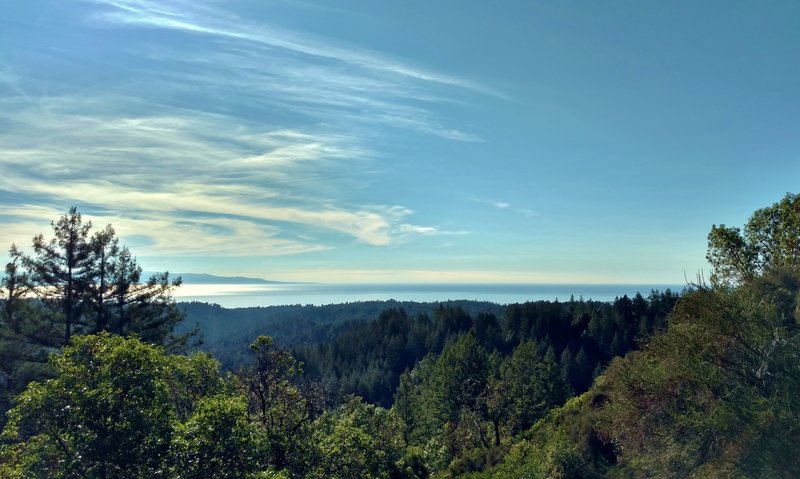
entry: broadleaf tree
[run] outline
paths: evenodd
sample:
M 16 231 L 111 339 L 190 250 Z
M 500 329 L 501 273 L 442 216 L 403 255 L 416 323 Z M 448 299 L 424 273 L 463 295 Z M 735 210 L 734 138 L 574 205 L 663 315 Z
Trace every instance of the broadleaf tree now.
M 797 268 L 800 264 L 800 195 L 788 193 L 778 202 L 770 206 L 755 211 L 743 228 L 713 225 L 708 237 L 708 248 L 707 259 L 712 267 L 711 282 L 718 285 L 736 285 L 753 279 L 767 272 L 773 268 Z

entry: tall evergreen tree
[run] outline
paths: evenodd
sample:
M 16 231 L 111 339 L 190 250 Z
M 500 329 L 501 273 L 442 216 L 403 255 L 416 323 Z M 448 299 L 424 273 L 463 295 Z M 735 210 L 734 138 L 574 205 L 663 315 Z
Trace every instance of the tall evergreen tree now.
M 503 381 L 507 386 L 508 415 L 509 429 L 513 435 L 526 430 L 550 409 L 562 403 L 567 397 L 567 388 L 561 376 L 561 372 L 556 363 L 554 351 L 551 346 L 543 354 L 533 342 L 528 341 L 523 343 L 515 349 L 513 353 L 503 364 L 501 371 Z
M 84 312 L 88 298 L 86 287 L 91 275 L 92 259 L 89 238 L 91 222 L 83 222 L 82 217 L 73 206 L 67 214 L 51 224 L 54 236 L 47 241 L 42 233 L 33 238 L 33 256 L 24 256 L 24 264 L 30 273 L 32 282 L 35 286 L 34 290 L 40 300 L 53 311 L 52 321 L 63 325 L 63 340 L 59 341 L 53 338 L 53 345 L 61 346 L 68 343 L 76 323 Z
M 88 334 L 106 331 L 122 334 L 136 333 L 147 342 L 177 345 L 184 339 L 171 336 L 175 326 L 182 318 L 171 296 L 172 290 L 180 285 L 180 279 L 170 280 L 168 273 L 160 273 L 142 281 L 142 269 L 126 246 L 121 246 L 112 225 L 90 235 L 92 222 L 84 222 L 80 213 L 73 207 L 56 222 L 52 222 L 53 237 L 47 240 L 41 233 L 33 238 L 33 255 L 26 255 L 12 246 L 13 271 L 7 271 L 5 282 L 9 283 L 24 276 L 28 290 L 33 292 L 46 309 L 43 315 L 49 324 L 31 339 L 38 344 L 49 347 L 58 347 L 67 344 L 73 334 Z M 21 303 L 18 299 L 9 297 L 5 305 L 7 311 L 12 312 Z M 34 316 L 26 314 L 21 320 L 31 320 Z

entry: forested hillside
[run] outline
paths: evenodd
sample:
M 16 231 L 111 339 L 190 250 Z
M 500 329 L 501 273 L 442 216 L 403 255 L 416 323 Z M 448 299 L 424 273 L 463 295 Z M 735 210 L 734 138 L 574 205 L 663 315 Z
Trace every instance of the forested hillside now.
M 177 303 L 178 308 L 187 318 L 178 326 L 176 331 L 195 334 L 202 344 L 197 349 L 210 353 L 221 362 L 225 369 L 236 370 L 248 361 L 247 348 L 254 338 L 260 335 L 270 335 L 279 346 L 288 347 L 317 344 L 330 341 L 359 324 L 375 320 L 385 309 L 400 308 L 412 314 L 431 313 L 441 303 L 424 303 L 391 300 L 387 301 L 366 301 L 318 306 L 314 305 L 292 305 L 227 309 L 215 304 L 196 302 Z M 474 314 L 484 312 L 498 314 L 504 310 L 504 306 L 480 301 L 450 301 L 446 303 Z
M 147 477 L 162 478 L 448 478 L 799 477 L 800 463 L 792 449 L 800 438 L 800 348 L 800 196 L 789 194 L 776 204 L 755 212 L 744 228 L 712 226 L 707 255 L 713 269 L 709 282 L 692 285 L 679 296 L 669 291 L 620 298 L 611 303 L 581 301 L 524 303 L 487 311 L 468 311 L 460 304 L 441 304 L 426 312 L 398 305 L 375 313 L 374 320 L 358 320 L 314 344 L 298 344 L 290 351 L 266 336 L 252 338 L 239 368 L 229 374 L 207 353 L 182 354 L 174 330 L 173 302 L 159 284 L 121 283 L 131 291 L 161 291 L 140 302 L 120 302 L 121 293 L 104 280 L 106 270 L 118 273 L 123 266 L 104 268 L 102 258 L 113 258 L 109 265 L 125 265 L 125 256 L 104 256 L 74 210 L 57 223 L 55 241 L 34 240 L 58 253 L 62 238 L 82 238 L 83 272 L 75 283 L 54 256 L 16 254 L 4 277 L 2 329 L 3 383 L 6 393 L 22 391 L 12 400 L 0 441 L 0 478 L 54 477 L 67 478 Z M 37 342 L 37 331 L 58 332 L 53 343 Z M 17 288 L 48 295 L 28 299 Z M 150 334 L 140 325 L 161 325 L 158 334 Z M 119 318 L 136 318 L 120 329 Z M 60 235 L 59 227 L 81 235 Z
M 369 402 L 389 407 L 403 372 L 414 368 L 423 358 L 436 356 L 465 333 L 470 332 L 483 350 L 500 358 L 508 357 L 522 343 L 532 343 L 541 354 L 551 353 L 569 391 L 584 392 L 594 376 L 598 375 L 612 357 L 626 353 L 648 338 L 655 330 L 663 327 L 667 315 L 675 305 L 678 295 L 668 290 L 662 293 L 653 291 L 646 299 L 638 293 L 633 299 L 624 296 L 611 303 L 572 300 L 564 303 L 544 301 L 509 305 L 503 308 L 495 307 L 472 314 L 456 303 L 439 304 L 429 314 L 425 312 L 411 315 L 404 309 L 392 308 L 380 313 L 377 320 L 356 325 L 329 342 L 295 348 L 292 353 L 304 363 L 307 377 L 321 380 L 338 397 L 355 393 Z

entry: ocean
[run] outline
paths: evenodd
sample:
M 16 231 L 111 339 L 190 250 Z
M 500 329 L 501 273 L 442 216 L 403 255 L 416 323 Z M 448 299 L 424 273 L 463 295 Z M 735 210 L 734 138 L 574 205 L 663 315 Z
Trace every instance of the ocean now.
M 646 297 L 653 290 L 663 291 L 668 288 L 680 292 L 685 285 L 605 284 L 399 284 L 354 284 L 288 283 L 260 284 L 185 284 L 176 290 L 174 296 L 177 302 L 193 301 L 214 303 L 226 308 L 289 305 L 323 305 L 378 300 L 429 302 L 453 300 L 473 300 L 494 302 L 499 304 L 520 303 L 528 301 L 551 300 L 567 301 L 571 298 L 601 301 L 611 301 L 624 295 L 632 296 L 639 292 Z

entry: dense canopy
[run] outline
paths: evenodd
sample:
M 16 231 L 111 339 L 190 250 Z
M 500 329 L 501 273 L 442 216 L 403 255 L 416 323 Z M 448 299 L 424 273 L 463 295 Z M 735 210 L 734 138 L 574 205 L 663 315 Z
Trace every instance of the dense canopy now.
M 401 308 L 388 308 L 371 321 L 341 321 L 317 342 L 297 343 L 292 351 L 279 347 L 271 336 L 257 336 L 248 349 L 230 356 L 236 370 L 225 372 L 208 353 L 176 354 L 169 289 L 166 274 L 143 285 L 120 271 L 137 272 L 134 259 L 118 246 L 110 226 L 93 236 L 74 209 L 54 225 L 54 240 L 34 239 L 34 255 L 28 256 L 13 248 L 14 258 L 6 270 L 0 340 L 7 418 L 0 440 L 0 477 L 109 478 L 443 478 L 798 477 L 800 464 L 788 445 L 800 442 L 800 352 L 800 269 L 798 265 L 798 196 L 789 194 L 775 205 L 756 211 L 744 229 L 712 226 L 708 255 L 713 267 L 711 284 L 694 284 L 679 295 L 669 291 L 619 298 L 609 303 L 578 300 L 513 304 L 473 314 L 458 304 L 439 304 L 411 315 Z M 161 324 L 156 335 L 146 326 Z

